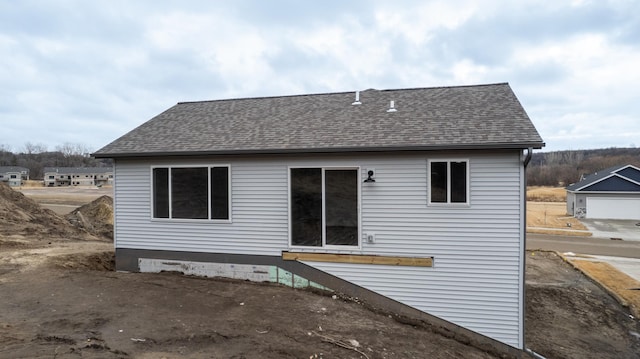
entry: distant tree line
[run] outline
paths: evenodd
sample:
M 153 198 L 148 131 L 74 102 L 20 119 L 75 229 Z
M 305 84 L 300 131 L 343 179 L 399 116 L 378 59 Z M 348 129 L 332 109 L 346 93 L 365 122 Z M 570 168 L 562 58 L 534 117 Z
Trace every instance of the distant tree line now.
M 567 186 L 580 180 L 581 176 L 591 174 L 614 166 L 630 164 L 640 167 L 640 148 L 608 148 L 606 149 L 578 150 L 571 150 L 563 151 L 534 153 L 531 161 L 527 169 L 527 184 L 534 186 Z
M 9 146 L 0 144 L 0 166 L 18 166 L 30 169 L 30 179 L 42 180 L 44 175 L 43 171 L 44 167 L 111 167 L 113 162 L 109 159 L 96 159 L 90 156 L 90 149 L 84 144 L 66 143 L 56 146 L 54 150 L 50 151 L 46 145 L 27 142 L 19 152 L 14 152 Z

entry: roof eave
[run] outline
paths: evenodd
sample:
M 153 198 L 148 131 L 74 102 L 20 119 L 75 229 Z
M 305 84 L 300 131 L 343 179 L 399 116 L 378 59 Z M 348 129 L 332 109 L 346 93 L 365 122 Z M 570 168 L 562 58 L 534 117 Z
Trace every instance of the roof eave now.
M 571 193 L 584 194 L 640 194 L 640 191 L 605 191 L 601 190 L 597 191 L 571 191 L 567 191 Z
M 221 150 L 205 151 L 185 151 L 135 152 L 122 152 L 114 153 L 104 152 L 105 153 L 98 152 L 90 155 L 96 158 L 122 158 L 145 157 L 175 157 L 198 156 L 242 155 L 266 155 L 289 154 L 312 154 L 331 153 L 396 152 L 421 151 L 442 151 L 465 150 L 502 150 L 525 149 L 529 148 L 540 149 L 545 146 L 545 142 L 528 142 L 526 143 L 494 143 L 490 144 L 446 145 L 395 146 L 383 147 L 344 147 L 310 148 L 274 149 Z

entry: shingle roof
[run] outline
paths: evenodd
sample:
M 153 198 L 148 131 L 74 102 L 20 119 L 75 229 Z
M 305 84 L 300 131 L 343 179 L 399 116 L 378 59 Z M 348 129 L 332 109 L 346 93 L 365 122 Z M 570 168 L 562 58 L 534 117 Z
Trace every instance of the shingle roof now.
M 570 192 L 606 191 L 632 191 L 637 192 L 640 186 L 637 184 L 636 178 L 640 172 L 640 170 L 634 166 L 630 165 L 616 165 L 586 176 L 580 181 L 566 187 L 566 190 Z M 625 170 L 630 170 L 631 172 L 625 175 Z M 600 187 L 596 185 L 600 183 Z
M 545 144 L 507 83 L 485 85 L 389 90 L 368 90 L 360 92 L 360 105 L 352 105 L 355 99 L 355 92 L 223 100 L 179 103 L 96 152 L 95 157 L 114 157 L 207 154 L 313 152 L 411 150 L 482 148 L 541 148 Z M 392 100 L 398 112 L 386 112 Z
M 0 166 L 0 173 L 19 172 L 23 172 L 23 171 L 28 173 L 29 171 L 29 169 L 24 167 L 16 166 Z
M 108 173 L 113 172 L 113 167 L 45 167 L 43 170 L 44 173 L 60 173 L 64 174 L 75 173 L 87 174 L 100 173 Z

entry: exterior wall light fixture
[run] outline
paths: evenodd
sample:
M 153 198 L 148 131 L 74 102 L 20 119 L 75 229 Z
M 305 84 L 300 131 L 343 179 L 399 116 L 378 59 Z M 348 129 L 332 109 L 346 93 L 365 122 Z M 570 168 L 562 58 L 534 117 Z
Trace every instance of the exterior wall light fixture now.
M 371 183 L 376 182 L 374 178 L 374 170 L 370 169 L 367 172 L 367 179 L 364 180 L 365 183 Z

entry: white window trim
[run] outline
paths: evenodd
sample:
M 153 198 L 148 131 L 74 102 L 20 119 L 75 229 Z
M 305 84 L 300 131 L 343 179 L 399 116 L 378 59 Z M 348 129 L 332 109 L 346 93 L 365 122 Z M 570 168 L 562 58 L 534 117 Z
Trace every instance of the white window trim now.
M 470 198 L 471 198 L 470 187 L 470 160 L 467 158 L 433 158 L 427 160 L 427 184 L 428 182 L 427 195 L 428 199 L 427 202 L 428 206 L 441 207 L 470 207 L 471 203 Z M 432 196 L 431 187 L 431 162 L 447 162 L 447 202 L 432 202 L 431 200 Z M 466 202 L 451 202 L 451 162 L 466 162 Z
M 351 252 L 362 249 L 362 199 L 361 186 L 362 178 L 360 166 L 327 166 L 310 164 L 304 165 L 288 166 L 287 173 L 287 187 L 288 199 L 287 203 L 288 207 L 288 245 L 289 249 L 300 251 L 317 252 Z M 325 197 L 325 170 L 356 170 L 358 201 L 357 199 L 358 232 L 357 236 L 358 240 L 358 245 L 354 246 L 340 245 L 326 245 L 326 234 Z M 321 182 L 322 180 L 322 246 L 301 246 L 292 244 L 292 224 L 291 201 L 292 194 L 291 191 L 291 169 L 298 168 L 320 168 L 322 175 Z
M 204 223 L 232 223 L 232 201 L 231 164 L 198 164 L 162 165 L 152 165 L 150 168 L 149 179 L 150 177 L 150 217 L 151 221 L 164 222 L 181 222 Z M 172 210 L 172 193 L 171 188 L 172 184 L 171 171 L 172 168 L 207 168 L 208 182 L 207 180 L 208 192 L 207 200 L 208 208 L 208 219 L 177 218 L 171 218 Z M 228 207 L 229 219 L 211 219 L 211 169 L 216 167 L 227 167 L 228 171 Z M 154 190 L 153 171 L 157 168 L 166 168 L 169 170 L 168 177 L 169 191 L 168 195 L 169 213 L 170 218 L 158 218 L 154 217 Z

